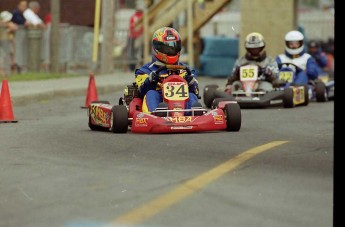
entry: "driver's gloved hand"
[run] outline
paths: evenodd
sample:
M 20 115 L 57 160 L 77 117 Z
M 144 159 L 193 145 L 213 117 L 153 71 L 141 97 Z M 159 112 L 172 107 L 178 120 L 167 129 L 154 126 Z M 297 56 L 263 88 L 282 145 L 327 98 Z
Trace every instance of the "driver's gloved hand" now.
M 270 67 L 266 67 L 264 71 L 264 75 L 268 77 L 272 77 L 273 75 L 273 73 Z
M 188 85 L 190 85 L 194 84 L 195 80 L 194 76 L 192 75 L 186 75 L 185 78 L 186 82 L 187 80 Z
M 156 72 L 152 71 L 149 75 L 149 77 L 148 77 L 150 82 L 154 84 L 157 84 L 159 80 L 159 76 Z

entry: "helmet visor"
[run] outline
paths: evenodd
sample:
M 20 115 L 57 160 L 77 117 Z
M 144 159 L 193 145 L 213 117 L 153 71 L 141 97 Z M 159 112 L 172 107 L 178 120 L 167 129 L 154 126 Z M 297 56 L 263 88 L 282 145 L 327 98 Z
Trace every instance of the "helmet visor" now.
M 286 41 L 286 46 L 291 49 L 296 49 L 300 48 L 303 44 L 303 41 Z
M 249 53 L 253 56 L 259 56 L 261 52 L 263 49 L 263 47 L 260 47 L 256 48 L 246 48 Z
M 169 56 L 174 56 L 178 54 L 181 50 L 181 41 L 176 41 L 162 42 L 155 40 L 153 40 L 153 48 L 160 52 Z

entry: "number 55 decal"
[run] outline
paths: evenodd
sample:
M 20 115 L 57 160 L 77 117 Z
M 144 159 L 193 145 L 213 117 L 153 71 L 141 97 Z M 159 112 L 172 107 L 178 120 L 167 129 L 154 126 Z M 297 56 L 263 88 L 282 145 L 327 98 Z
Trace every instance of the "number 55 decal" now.
M 255 65 L 249 65 L 245 66 L 242 66 L 240 69 L 240 79 L 241 81 L 250 80 L 257 80 L 258 74 L 258 67 Z

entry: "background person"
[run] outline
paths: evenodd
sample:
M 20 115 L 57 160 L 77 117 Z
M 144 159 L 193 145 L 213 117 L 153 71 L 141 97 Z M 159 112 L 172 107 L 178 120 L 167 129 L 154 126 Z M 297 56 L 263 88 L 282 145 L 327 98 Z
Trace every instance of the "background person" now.
M 27 8 L 27 1 L 20 1 L 17 6 L 17 8 L 12 11 L 13 16 L 11 20 L 14 23 L 18 25 L 28 26 L 29 24 L 24 16 L 24 12 Z
M 138 56 L 137 52 L 139 51 L 140 52 L 139 48 L 136 48 L 136 41 L 143 33 L 143 26 L 137 29 L 135 29 L 135 25 L 139 19 L 143 17 L 143 10 L 139 8 L 137 8 L 134 14 L 130 17 L 129 26 L 129 33 L 127 46 L 128 56 L 130 62 L 129 65 L 129 69 L 132 71 L 134 71 L 136 66 L 136 56 Z M 142 55 L 141 52 L 140 55 Z
M 17 25 L 11 21 L 12 17 L 13 17 L 12 13 L 11 13 L 7 11 L 2 11 L 0 14 L 0 73 L 3 77 L 6 76 L 6 64 L 8 64 L 5 59 L 9 59 L 9 62 L 11 66 L 11 70 L 13 70 L 15 65 L 14 56 L 14 35 L 17 28 Z
M 45 28 L 45 25 L 43 21 L 39 16 L 38 14 L 40 10 L 40 4 L 36 1 L 31 1 L 28 6 L 29 6 L 24 12 L 23 14 L 25 18 L 29 24 L 30 25 L 32 25 L 36 27 Z
M 323 74 L 324 70 L 325 71 L 328 64 L 328 60 L 325 52 L 322 50 L 319 42 L 315 40 L 310 40 L 308 43 L 308 53 L 314 58 L 316 62 L 319 67 L 319 75 Z

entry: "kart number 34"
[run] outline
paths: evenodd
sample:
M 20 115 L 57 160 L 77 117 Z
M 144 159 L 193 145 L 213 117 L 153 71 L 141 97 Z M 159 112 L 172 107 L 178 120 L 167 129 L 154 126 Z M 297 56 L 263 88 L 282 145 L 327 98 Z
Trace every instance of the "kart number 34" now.
M 240 67 L 240 79 L 241 81 L 252 80 L 257 80 L 258 76 L 258 67 L 254 65 L 246 65 L 248 66 L 244 66 Z
M 189 98 L 189 96 L 188 87 L 186 83 L 182 82 L 167 82 L 169 83 L 165 83 L 163 88 L 164 92 L 164 98 L 168 100 L 185 100 Z

